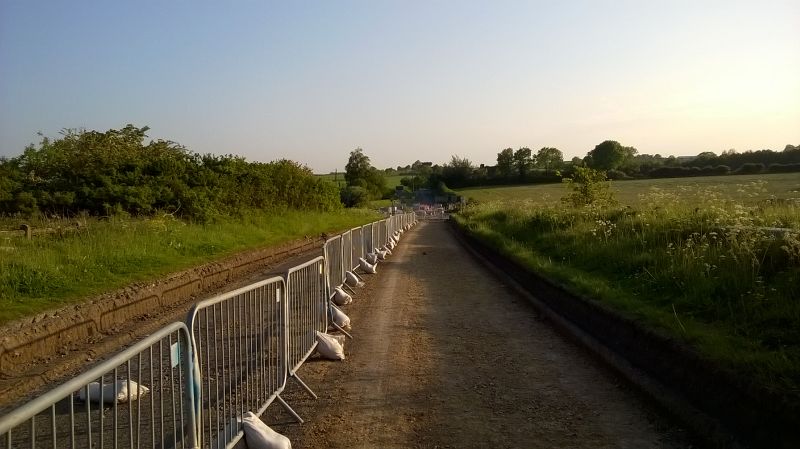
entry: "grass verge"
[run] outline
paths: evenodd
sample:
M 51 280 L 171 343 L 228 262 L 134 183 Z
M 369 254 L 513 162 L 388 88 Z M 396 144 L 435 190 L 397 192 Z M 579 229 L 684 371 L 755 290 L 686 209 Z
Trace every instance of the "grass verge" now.
M 534 271 L 563 285 L 574 293 L 596 299 L 606 306 L 659 332 L 685 342 L 719 365 L 796 403 L 800 402 L 800 299 L 800 201 L 755 200 L 750 203 L 722 197 L 713 189 L 707 192 L 691 190 L 692 199 L 655 189 L 635 207 L 595 208 L 572 208 L 553 202 L 509 201 L 483 203 L 467 208 L 455 217 L 461 227 L 494 249 Z M 757 182 L 748 188 L 761 191 L 765 187 Z M 783 228 L 777 235 L 769 228 Z
M 165 217 L 153 219 L 136 219 L 114 218 L 107 221 L 88 221 L 81 231 L 62 236 L 37 236 L 30 240 L 16 237 L 0 240 L 0 323 L 35 314 L 95 295 L 115 290 L 131 283 L 153 279 L 178 271 L 219 259 L 244 250 L 273 246 L 304 237 L 344 230 L 381 218 L 372 211 L 347 209 L 339 212 L 314 212 L 289 210 L 271 213 L 249 212 L 236 219 L 223 219 L 207 224 L 194 224 Z

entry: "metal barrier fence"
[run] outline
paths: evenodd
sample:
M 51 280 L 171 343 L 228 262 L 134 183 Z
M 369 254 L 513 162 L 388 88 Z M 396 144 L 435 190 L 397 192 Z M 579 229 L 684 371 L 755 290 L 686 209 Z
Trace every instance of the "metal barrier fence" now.
M 362 226 L 362 241 L 363 255 L 360 257 L 364 257 L 368 253 L 372 252 L 375 247 L 373 243 L 373 223 L 370 223 Z
M 323 249 L 325 264 L 326 280 L 328 288 L 328 294 L 330 294 L 334 287 L 342 285 L 345 279 L 345 271 L 343 261 L 343 242 L 342 235 L 328 239 L 325 243 Z
M 352 231 L 350 230 L 341 235 L 342 243 L 342 274 L 341 283 L 344 283 L 345 279 L 345 273 L 353 268 L 353 264 L 352 235 Z
M 438 209 L 427 210 L 423 210 L 417 211 L 415 217 L 418 221 L 420 219 L 431 220 L 445 220 L 449 219 L 449 214 L 442 208 L 436 208 Z
M 172 323 L 92 368 L 3 416 L 0 420 L 0 447 L 13 448 L 31 447 L 76 448 L 112 447 L 117 448 L 196 448 L 196 429 L 193 385 L 192 349 L 189 332 L 183 323 Z
M 286 275 L 287 297 L 287 363 L 288 375 L 293 378 L 316 399 L 316 394 L 297 376 L 297 372 L 304 362 L 316 349 L 317 344 L 315 331 L 327 332 L 327 312 L 328 303 L 325 291 L 325 273 L 324 269 L 325 259 L 321 256 L 289 270 Z
M 378 247 L 382 247 L 388 243 L 388 235 L 389 237 L 388 228 L 388 219 L 377 222 L 377 237 Z
M 274 277 L 197 303 L 188 314 L 187 320 L 195 350 L 195 366 L 197 377 L 201 379 L 197 401 L 200 406 L 198 424 L 204 448 L 231 448 L 243 437 L 241 418 L 248 410 L 260 415 L 275 399 L 298 420 L 303 421 L 279 396 L 286 386 L 286 315 L 283 297 L 286 291 L 284 278 Z
M 406 213 L 357 227 L 325 242 L 324 255 L 289 270 L 284 278 L 276 277 L 197 303 L 189 313 L 186 324 L 174 323 L 113 356 L 109 359 L 0 418 L 0 447 L 68 447 L 161 448 L 232 447 L 243 437 L 240 417 L 249 410 L 260 415 L 275 399 L 301 423 L 301 419 L 280 397 L 290 376 L 315 397 L 313 392 L 297 375 L 297 371 L 317 347 L 315 331 L 327 332 L 329 299 L 332 287 L 343 285 L 346 271 L 358 267 L 358 258 L 386 244 L 395 231 L 416 223 L 418 215 Z M 443 218 L 442 210 L 427 217 Z
M 366 254 L 363 238 L 363 227 L 352 228 L 350 232 L 351 234 L 351 261 L 348 270 L 354 270 L 359 264 L 357 259 L 365 257 L 365 252 Z

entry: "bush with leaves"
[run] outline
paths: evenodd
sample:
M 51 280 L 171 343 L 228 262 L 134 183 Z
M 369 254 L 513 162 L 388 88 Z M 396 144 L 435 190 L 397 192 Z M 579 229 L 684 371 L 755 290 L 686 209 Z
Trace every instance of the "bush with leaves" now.
M 595 205 L 602 206 L 616 204 L 613 193 L 607 180 L 605 172 L 587 167 L 575 167 L 572 176 L 563 178 L 563 181 L 570 190 L 569 194 L 562 198 L 562 201 L 577 207 L 582 206 Z
M 158 212 L 171 213 L 191 220 L 206 221 L 218 216 L 236 215 L 245 210 L 282 208 L 332 210 L 341 207 L 336 187 L 315 177 L 308 168 L 288 160 L 266 163 L 252 163 L 231 155 L 221 156 L 196 154 L 171 141 L 157 140 L 145 143 L 147 127 L 139 128 L 129 125 L 122 129 L 103 132 L 66 130 L 62 132 L 62 138 L 54 140 L 44 138 L 38 146 L 29 145 L 19 157 L 0 161 L 0 213 L 29 215 L 38 213 L 67 216 L 85 212 L 94 215 L 108 215 L 122 213 L 134 215 L 149 215 Z

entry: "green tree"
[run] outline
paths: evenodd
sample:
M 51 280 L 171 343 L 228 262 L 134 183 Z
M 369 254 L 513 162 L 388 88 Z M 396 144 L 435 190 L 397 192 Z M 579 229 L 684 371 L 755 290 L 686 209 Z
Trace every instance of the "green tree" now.
M 513 177 L 514 169 L 514 152 L 512 148 L 506 148 L 497 154 L 497 166 L 498 170 L 502 177 L 509 178 Z
M 562 182 L 567 183 L 570 193 L 561 199 L 563 202 L 568 203 L 576 207 L 591 205 L 610 205 L 615 203 L 614 196 L 607 181 L 606 172 L 599 170 L 595 170 L 591 168 L 578 166 L 574 168 L 573 177 L 563 178 Z
M 552 168 L 556 168 L 563 163 L 563 155 L 561 151 L 556 148 L 550 147 L 542 147 L 537 153 L 535 159 L 536 165 L 545 169 L 545 173 L 548 173 Z
M 385 179 L 381 171 L 371 166 L 369 157 L 364 154 L 362 148 L 358 148 L 351 152 L 345 168 L 345 178 L 348 186 L 357 186 L 366 190 L 371 198 L 380 198 L 385 194 L 387 189 Z
M 453 155 L 450 162 L 442 167 L 442 177 L 444 181 L 448 186 L 461 187 L 467 184 L 471 177 L 474 169 L 473 164 L 465 157 L 463 158 L 456 155 Z
M 524 179 L 527 176 L 531 166 L 533 164 L 531 148 L 523 147 L 515 151 L 513 156 L 516 169 L 520 177 Z
M 637 152 L 636 148 L 622 146 L 618 141 L 606 140 L 598 145 L 588 153 L 585 162 L 589 167 L 600 170 L 607 170 L 616 169 L 622 165 L 627 159 L 633 157 Z
M 369 177 L 369 173 L 372 168 L 369 157 L 364 154 L 362 148 L 357 148 L 351 152 L 347 163 L 345 167 L 345 179 L 348 185 L 360 185 Z

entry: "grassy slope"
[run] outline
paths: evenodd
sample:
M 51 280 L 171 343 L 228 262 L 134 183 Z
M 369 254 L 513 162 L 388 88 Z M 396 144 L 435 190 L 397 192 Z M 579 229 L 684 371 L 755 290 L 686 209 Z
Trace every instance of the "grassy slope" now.
M 780 225 L 800 232 L 800 210 L 797 202 L 766 202 L 766 198 L 800 198 L 800 178 L 796 174 L 780 175 L 715 177 L 613 183 L 623 203 L 629 202 L 634 207 L 607 211 L 566 209 L 556 200 L 566 192 L 565 186 L 527 186 L 469 190 L 468 196 L 505 200 L 486 202 L 468 210 L 457 219 L 479 238 L 539 273 L 563 283 L 572 290 L 598 300 L 629 317 L 692 344 L 703 353 L 762 384 L 800 400 L 800 302 L 800 247 L 795 248 L 795 256 L 787 256 L 783 243 L 751 227 Z M 752 228 L 734 232 L 730 227 L 739 225 Z
M 82 232 L 64 237 L 36 237 L 30 241 L 20 238 L 6 238 L 0 241 L 0 323 L 47 310 L 90 296 L 117 289 L 133 282 L 157 278 L 166 274 L 219 259 L 243 250 L 273 246 L 296 239 L 349 228 L 380 218 L 376 213 L 362 210 L 345 210 L 333 213 L 287 211 L 273 214 L 253 213 L 242 219 L 232 219 L 204 225 L 187 223 L 166 218 L 142 220 L 136 219 L 89 222 Z

